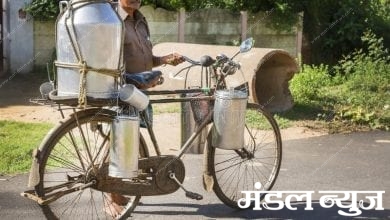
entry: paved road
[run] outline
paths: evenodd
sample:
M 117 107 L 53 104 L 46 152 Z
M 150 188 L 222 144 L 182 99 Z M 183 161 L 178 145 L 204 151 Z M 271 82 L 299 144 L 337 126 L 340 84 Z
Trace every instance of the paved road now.
M 143 204 L 137 207 L 133 219 L 270 219 L 348 219 L 338 214 L 339 209 L 336 205 L 331 208 L 324 208 L 318 203 L 321 196 L 318 192 L 335 190 L 356 191 L 386 191 L 382 199 L 384 210 L 364 210 L 358 219 L 390 219 L 390 132 L 366 132 L 343 135 L 329 135 L 284 142 L 282 168 L 276 184 L 273 190 L 283 191 L 314 191 L 312 201 L 313 211 L 304 211 L 306 203 L 302 202 L 293 202 L 293 207 L 297 207 L 296 212 L 285 208 L 278 211 L 265 210 L 259 211 L 249 210 L 239 211 L 231 209 L 222 204 L 212 192 L 208 193 L 202 190 L 201 177 L 201 172 L 198 168 L 202 163 L 202 156 L 189 154 L 185 156 L 184 162 L 187 166 L 185 184 L 189 189 L 203 194 L 204 199 L 200 201 L 195 201 L 187 199 L 181 190 L 167 196 L 151 197 L 142 197 Z M 42 212 L 35 203 L 19 196 L 20 192 L 26 189 L 27 175 L 22 175 L 0 181 L 0 219 L 44 219 Z

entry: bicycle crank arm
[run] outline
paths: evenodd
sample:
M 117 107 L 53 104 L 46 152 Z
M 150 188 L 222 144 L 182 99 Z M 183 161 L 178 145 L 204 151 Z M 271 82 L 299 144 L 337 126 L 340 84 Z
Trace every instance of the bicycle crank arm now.
M 36 195 L 34 190 L 29 190 L 22 193 L 21 192 L 21 196 L 31 199 L 35 201 L 39 204 L 41 205 L 45 205 L 50 204 L 50 203 L 55 201 L 65 195 L 78 191 L 82 190 L 96 184 L 96 181 L 94 180 L 89 183 L 79 186 L 75 187 L 62 191 L 57 192 L 50 194 L 47 195 L 43 197 L 40 197 Z
M 202 200 L 203 198 L 203 196 L 197 193 L 186 190 L 184 187 L 176 177 L 173 171 L 169 174 L 169 178 L 175 181 L 185 192 L 186 197 L 190 198 L 191 199 Z

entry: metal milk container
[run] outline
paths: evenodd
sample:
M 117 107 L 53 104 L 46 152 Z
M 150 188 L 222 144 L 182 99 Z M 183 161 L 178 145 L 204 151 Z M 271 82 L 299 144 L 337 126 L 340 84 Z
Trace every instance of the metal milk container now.
M 244 142 L 245 118 L 247 99 L 247 93 L 241 91 L 233 90 L 220 90 L 215 93 L 214 115 L 213 113 L 214 121 L 214 125 L 212 131 L 212 146 L 219 148 L 228 150 L 239 149 L 243 148 Z
M 119 115 L 113 120 L 111 125 L 110 142 L 110 151 L 109 172 L 109 176 L 120 178 L 130 178 L 138 176 L 138 160 L 140 139 L 139 132 L 139 118 L 130 116 L 123 115 Z
M 116 12 L 108 1 L 96 0 L 73 0 L 69 1 L 61 1 L 60 6 L 61 12 L 57 20 L 56 27 L 56 45 L 57 61 L 55 62 L 57 73 L 57 96 L 89 96 L 95 98 L 111 98 L 117 94 L 118 86 L 118 78 L 123 68 L 122 47 L 124 28 L 123 23 Z

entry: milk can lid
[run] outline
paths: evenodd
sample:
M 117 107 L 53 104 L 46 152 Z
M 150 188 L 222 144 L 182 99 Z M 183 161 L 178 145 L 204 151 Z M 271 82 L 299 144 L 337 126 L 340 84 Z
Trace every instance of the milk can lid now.
M 117 115 L 116 117 L 115 115 L 115 120 L 123 121 L 123 120 L 127 121 L 125 120 L 132 121 L 138 121 L 139 119 L 139 117 L 127 115 Z
M 217 98 L 226 99 L 247 99 L 248 96 L 246 92 L 241 91 L 237 90 L 220 90 L 216 91 L 215 95 Z

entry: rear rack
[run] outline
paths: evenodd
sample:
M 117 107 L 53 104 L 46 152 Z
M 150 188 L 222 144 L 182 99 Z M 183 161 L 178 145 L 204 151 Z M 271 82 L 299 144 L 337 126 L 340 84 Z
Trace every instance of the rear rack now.
M 30 102 L 37 104 L 54 106 L 55 105 L 63 105 L 75 108 L 78 106 L 78 96 L 57 96 L 57 91 L 53 89 L 48 95 L 47 99 L 42 98 L 38 98 L 30 99 Z M 119 97 L 107 98 L 94 98 L 87 95 L 87 107 L 96 107 L 119 106 L 128 106 L 129 104 L 120 100 Z M 157 103 L 161 103 L 184 102 L 188 102 L 194 100 L 212 100 L 214 99 L 212 95 L 206 95 L 201 97 L 185 97 L 181 96 L 178 98 L 162 98 L 150 99 L 150 104 Z M 208 93 L 210 92 L 203 89 L 188 89 L 186 90 L 169 90 L 143 91 L 145 94 L 150 96 L 175 94 L 176 95 L 192 93 Z

